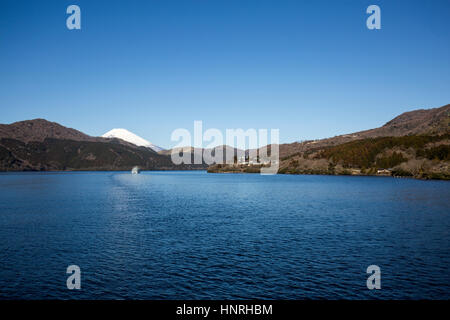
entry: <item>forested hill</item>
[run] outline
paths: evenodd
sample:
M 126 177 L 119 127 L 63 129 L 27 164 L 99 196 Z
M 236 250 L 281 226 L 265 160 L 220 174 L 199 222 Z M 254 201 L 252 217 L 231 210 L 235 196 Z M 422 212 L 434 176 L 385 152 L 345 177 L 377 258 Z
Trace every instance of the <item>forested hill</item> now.
M 378 128 L 326 139 L 279 145 L 280 163 L 279 173 L 298 174 L 338 174 L 407 176 L 419 178 L 450 179 L 450 104 L 443 107 L 425 110 L 417 110 L 404 113 Z M 228 166 L 210 166 L 209 172 L 259 172 L 259 167 L 239 164 Z
M 0 171 L 32 171 L 37 170 L 41 171 L 52 170 L 130 170 L 134 166 L 138 166 L 144 170 L 171 170 L 204 169 L 204 165 L 174 165 L 171 160 L 170 155 L 161 155 L 149 148 L 139 147 L 120 139 L 110 139 L 98 137 L 92 137 L 74 129 L 67 128 L 56 123 L 41 119 L 23 121 L 7 125 L 0 125 Z

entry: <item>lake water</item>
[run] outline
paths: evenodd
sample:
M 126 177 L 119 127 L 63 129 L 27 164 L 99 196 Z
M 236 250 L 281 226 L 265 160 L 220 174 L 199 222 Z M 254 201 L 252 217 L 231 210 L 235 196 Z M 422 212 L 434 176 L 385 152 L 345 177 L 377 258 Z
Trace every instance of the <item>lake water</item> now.
M 321 298 L 332 299 L 450 299 L 450 182 L 374 177 L 277 175 L 263 176 L 256 174 L 213 174 L 192 172 L 144 172 L 138 176 L 123 172 L 34 173 L 0 173 L 0 299 L 62 298 L 67 299 L 236 299 L 244 298 L 287 299 Z M 66 286 L 66 267 L 73 264 L 81 267 L 81 290 L 68 290 Z M 366 267 L 377 264 L 381 270 L 381 290 L 367 290 Z

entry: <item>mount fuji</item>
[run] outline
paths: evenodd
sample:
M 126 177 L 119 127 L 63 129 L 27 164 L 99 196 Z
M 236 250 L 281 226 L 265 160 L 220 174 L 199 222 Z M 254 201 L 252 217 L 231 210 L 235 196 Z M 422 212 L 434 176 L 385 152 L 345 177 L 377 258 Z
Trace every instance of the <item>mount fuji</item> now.
M 122 128 L 115 128 L 117 129 L 113 129 L 102 135 L 102 137 L 107 138 L 118 138 L 133 144 L 137 146 L 141 146 L 149 148 L 157 152 L 164 150 L 164 149 L 160 147 L 155 145 L 148 141 L 127 130 Z

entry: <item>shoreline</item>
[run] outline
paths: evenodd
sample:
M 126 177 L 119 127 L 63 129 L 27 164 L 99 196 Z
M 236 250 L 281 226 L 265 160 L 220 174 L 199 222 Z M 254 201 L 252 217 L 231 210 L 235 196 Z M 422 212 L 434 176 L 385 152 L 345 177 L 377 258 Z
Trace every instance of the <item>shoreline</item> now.
M 305 175 L 309 176 L 313 175 L 322 176 L 343 176 L 366 177 L 376 177 L 393 178 L 412 179 L 426 181 L 430 180 L 441 181 L 450 181 L 450 177 L 442 176 L 435 176 L 426 174 L 425 176 L 420 176 L 377 174 L 337 174 L 313 172 L 309 173 L 305 172 L 300 173 L 286 172 L 278 172 L 279 175 L 287 175 L 298 176 Z M 119 169 L 104 169 L 100 170 L 92 169 L 75 169 L 73 170 L 16 170 L 0 171 L 0 175 L 8 173 L 61 173 L 90 172 L 131 172 L 131 170 Z M 211 170 L 207 168 L 191 168 L 189 169 L 147 169 L 149 170 L 142 169 L 141 172 L 176 172 L 199 171 L 204 171 L 207 173 L 230 174 L 260 174 L 260 172 L 255 170 L 250 171 L 224 170 Z
M 0 170 L 0 174 L 5 173 L 43 173 L 50 172 L 48 173 L 79 172 L 131 172 L 131 169 L 95 169 L 75 169 L 71 170 L 10 170 L 4 171 L 6 170 Z M 207 171 L 207 168 L 202 168 L 194 169 L 196 168 L 191 168 L 189 169 L 143 169 L 139 170 L 142 172 L 159 171 L 177 171 L 181 172 L 188 171 Z
M 442 176 L 425 175 L 425 176 L 394 175 L 380 174 L 342 174 L 314 173 L 307 173 L 305 172 L 301 173 L 283 172 L 279 172 L 276 174 L 287 175 L 293 175 L 291 176 L 300 175 L 307 175 L 330 176 L 344 176 L 367 177 L 377 177 L 394 178 L 411 179 L 427 181 L 429 180 L 442 181 L 450 181 L 450 177 Z M 215 171 L 207 170 L 208 173 L 231 174 L 258 174 L 261 172 L 255 172 L 235 171 L 231 170 L 227 171 Z

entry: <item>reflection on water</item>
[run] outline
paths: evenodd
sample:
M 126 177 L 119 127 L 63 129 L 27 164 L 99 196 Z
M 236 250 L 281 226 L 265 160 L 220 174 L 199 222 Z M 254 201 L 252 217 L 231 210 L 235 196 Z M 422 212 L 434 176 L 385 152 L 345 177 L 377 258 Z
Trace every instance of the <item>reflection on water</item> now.
M 316 298 L 446 298 L 450 298 L 450 204 L 449 182 L 367 177 L 358 177 L 221 174 L 208 174 L 204 172 L 144 172 L 138 175 L 121 172 L 81 172 L 77 173 L 32 173 L 0 174 L 0 298 L 107 298 L 179 299 L 266 298 L 289 299 Z M 80 265 L 82 272 L 82 291 L 69 291 L 66 287 L 66 267 L 72 264 Z M 366 288 L 366 267 L 373 264 L 380 265 L 382 274 L 382 290 L 370 291 Z

